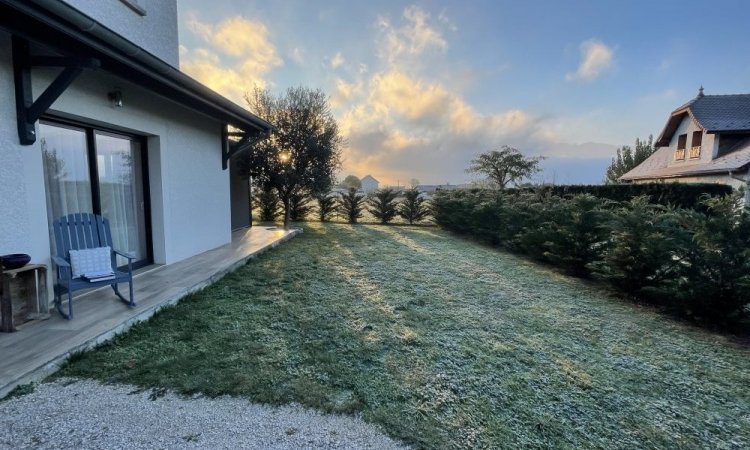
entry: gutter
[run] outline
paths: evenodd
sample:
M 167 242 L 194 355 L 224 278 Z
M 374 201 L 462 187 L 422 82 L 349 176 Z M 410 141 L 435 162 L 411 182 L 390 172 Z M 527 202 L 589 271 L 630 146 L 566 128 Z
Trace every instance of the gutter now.
M 732 170 L 729 170 L 728 172 L 728 176 L 733 179 L 744 182 L 744 183 L 748 184 L 750 181 L 750 179 L 746 178 L 743 178 L 736 176 Z
M 59 0 L 0 0 L 15 9 L 85 44 L 107 56 L 163 83 L 185 95 L 223 113 L 234 121 L 233 126 L 243 127 L 238 124 L 249 124 L 259 132 L 266 133 L 274 129 L 273 125 L 249 112 L 170 65 L 69 5 Z

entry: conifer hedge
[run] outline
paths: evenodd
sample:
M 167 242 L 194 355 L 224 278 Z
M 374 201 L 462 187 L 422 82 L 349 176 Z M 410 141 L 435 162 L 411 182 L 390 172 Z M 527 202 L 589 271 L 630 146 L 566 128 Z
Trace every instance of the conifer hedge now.
M 507 193 L 534 192 L 541 194 L 550 194 L 556 196 L 564 196 L 580 194 L 590 194 L 598 198 L 616 201 L 626 201 L 639 196 L 647 196 L 650 203 L 669 205 L 686 208 L 695 208 L 702 194 L 713 196 L 728 195 L 732 193 L 732 186 L 713 183 L 645 183 L 643 184 L 616 184 L 594 185 L 564 185 L 540 186 L 506 189 Z
M 737 194 L 712 186 L 682 185 L 690 188 L 660 188 L 667 185 L 642 185 L 647 191 L 628 198 L 623 192 L 638 192 L 600 186 L 588 193 L 564 187 L 541 189 L 440 191 L 434 197 L 432 207 L 435 223 L 453 231 L 471 235 L 514 252 L 555 265 L 574 276 L 598 278 L 605 281 L 628 297 L 660 305 L 696 320 L 726 325 L 739 322 L 748 317 L 750 305 L 750 215 Z M 686 192 L 694 192 L 697 198 L 689 200 Z M 610 195 L 596 196 L 593 192 L 603 192 Z

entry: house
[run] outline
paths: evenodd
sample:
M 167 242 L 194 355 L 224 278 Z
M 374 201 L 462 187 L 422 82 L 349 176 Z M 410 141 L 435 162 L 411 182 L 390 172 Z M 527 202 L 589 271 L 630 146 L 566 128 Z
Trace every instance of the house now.
M 370 175 L 367 175 L 361 179 L 361 190 L 366 193 L 368 193 L 377 190 L 379 187 L 379 181 Z
M 179 60 L 176 0 L 0 0 L 0 88 L 3 100 L 0 109 L 0 253 L 29 253 L 33 262 L 48 264 L 54 243 L 50 234 L 52 220 L 73 212 L 93 212 L 109 218 L 117 247 L 136 256 L 137 265 L 170 264 L 231 242 L 232 229 L 249 225 L 247 181 L 240 177 L 230 158 L 273 130 L 269 124 L 178 70 Z
M 622 176 L 620 180 L 634 183 L 659 181 L 720 183 L 731 185 L 737 188 L 746 187 L 750 179 L 748 172 L 750 165 L 750 94 L 724 95 L 704 95 L 702 86 L 697 96 L 672 112 L 664 128 L 655 143 L 656 151 L 645 161 Z

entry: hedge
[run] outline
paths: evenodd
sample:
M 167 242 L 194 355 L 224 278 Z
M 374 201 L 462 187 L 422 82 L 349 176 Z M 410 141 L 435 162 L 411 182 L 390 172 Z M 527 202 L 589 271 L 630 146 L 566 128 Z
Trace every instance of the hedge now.
M 641 195 L 617 202 L 584 193 L 557 195 L 550 189 L 522 189 L 513 191 L 471 190 L 439 191 L 433 199 L 433 216 L 437 224 L 453 231 L 471 235 L 514 252 L 555 265 L 574 276 L 598 278 L 631 298 L 664 306 L 680 314 L 697 320 L 725 325 L 742 321 L 747 317 L 750 298 L 750 217 L 737 194 L 713 196 L 704 193 L 688 207 L 652 203 L 653 197 Z
M 640 184 L 583 185 L 566 185 L 538 186 L 522 188 L 508 189 L 507 193 L 529 192 L 529 191 L 541 194 L 549 194 L 562 197 L 570 195 L 589 194 L 601 199 L 606 199 L 621 202 L 640 196 L 647 196 L 651 203 L 688 208 L 696 207 L 701 195 L 719 196 L 730 195 L 732 191 L 732 186 L 713 183 L 646 183 Z

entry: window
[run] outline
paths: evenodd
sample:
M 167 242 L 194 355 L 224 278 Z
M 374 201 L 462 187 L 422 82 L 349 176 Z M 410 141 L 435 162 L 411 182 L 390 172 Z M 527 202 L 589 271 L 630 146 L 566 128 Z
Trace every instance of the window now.
M 45 120 L 38 125 L 43 158 L 48 217 L 50 228 L 53 220 L 69 214 L 82 212 L 99 214 L 109 219 L 115 247 L 136 256 L 136 266 L 146 265 L 151 261 L 150 246 L 147 167 L 145 141 L 139 137 L 107 132 L 82 125 L 56 122 Z M 118 257 L 118 265 L 125 264 L 126 260 Z M 51 235 L 53 250 L 54 254 L 54 236 Z
M 679 135 L 678 140 L 677 148 L 675 152 L 675 156 L 674 159 L 677 160 L 684 160 L 685 158 L 685 151 L 687 138 L 687 134 L 681 134 L 683 135 Z
M 692 133 L 691 146 L 689 156 L 691 159 L 700 158 L 701 151 L 702 135 L 702 131 L 695 131 Z
M 687 134 L 686 134 L 679 135 L 677 149 L 679 150 L 683 150 L 686 148 Z
M 702 143 L 702 131 L 697 131 L 693 132 L 692 137 L 691 147 L 700 147 Z

